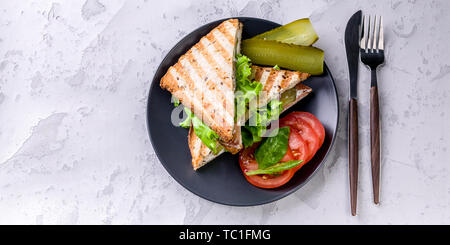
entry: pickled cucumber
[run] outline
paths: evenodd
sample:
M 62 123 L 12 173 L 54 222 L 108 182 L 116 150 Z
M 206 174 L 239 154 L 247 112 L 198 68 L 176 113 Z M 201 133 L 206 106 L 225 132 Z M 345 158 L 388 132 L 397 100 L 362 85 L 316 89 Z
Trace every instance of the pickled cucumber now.
M 285 43 L 287 43 L 306 46 L 310 46 L 318 40 L 318 37 L 309 19 L 305 18 L 306 19 L 300 19 L 279 27 L 253 37 L 255 39 L 273 40 Z
M 312 75 L 319 75 L 323 73 L 324 56 L 324 52 L 320 49 L 314 47 L 289 44 L 279 42 L 270 40 L 256 39 L 253 38 L 242 41 L 241 52 L 251 59 L 252 63 L 262 65 L 272 66 L 277 65 L 283 68 L 308 73 Z
M 283 106 L 288 105 L 292 103 L 296 100 L 297 90 L 296 88 L 292 88 L 287 90 L 281 94 L 280 101 L 281 101 Z

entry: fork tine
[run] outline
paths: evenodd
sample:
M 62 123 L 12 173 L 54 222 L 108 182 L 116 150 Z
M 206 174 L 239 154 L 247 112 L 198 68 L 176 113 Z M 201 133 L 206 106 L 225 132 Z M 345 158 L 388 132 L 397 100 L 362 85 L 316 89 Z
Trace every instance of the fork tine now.
M 366 16 L 365 14 L 362 20 L 361 29 L 361 33 L 360 48 L 366 51 L 367 53 L 367 21 Z
M 384 17 L 380 16 L 379 27 L 379 38 L 378 49 L 380 50 L 384 50 L 384 39 L 383 22 L 383 18 Z
M 377 36 L 377 32 L 379 25 L 377 25 L 377 15 L 374 16 L 373 27 L 373 31 L 372 50 L 373 54 L 374 52 L 378 52 L 377 47 L 378 41 Z
M 367 27 L 368 34 L 367 47 L 366 52 L 370 52 L 371 48 L 372 48 L 373 34 L 371 24 L 371 16 L 369 15 L 367 16 L 368 20 Z

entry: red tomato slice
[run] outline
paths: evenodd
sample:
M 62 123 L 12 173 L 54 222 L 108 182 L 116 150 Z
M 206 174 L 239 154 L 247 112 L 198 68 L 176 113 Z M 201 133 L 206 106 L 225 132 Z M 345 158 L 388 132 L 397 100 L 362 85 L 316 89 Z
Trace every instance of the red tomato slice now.
M 276 188 L 286 183 L 292 178 L 296 171 L 300 169 L 306 163 L 311 160 L 324 141 L 325 135 L 324 129 L 319 120 L 309 113 L 305 112 L 293 112 L 279 120 L 279 127 L 290 127 L 289 139 L 287 152 L 280 162 L 284 162 L 292 160 L 304 160 L 301 164 L 278 175 L 260 175 L 246 176 L 246 172 L 258 169 L 258 164 L 255 159 L 254 152 L 259 145 L 258 143 L 240 152 L 239 160 L 241 168 L 247 181 L 258 187 L 265 188 Z
M 282 159 L 281 158 L 280 162 L 285 162 L 293 160 L 297 160 L 294 157 L 292 152 L 289 146 L 288 147 L 287 151 L 286 153 Z
M 310 154 L 308 159 L 306 160 L 308 161 L 312 158 L 320 147 L 320 140 L 317 135 L 314 131 L 305 121 L 301 119 L 296 119 L 299 121 L 298 122 L 297 126 L 303 138 L 307 143 Z
M 297 160 L 303 160 L 305 163 L 308 158 L 309 158 L 311 153 L 309 150 L 307 145 L 305 141 L 296 129 L 292 128 L 290 129 L 289 142 L 289 148 L 291 149 L 293 157 Z
M 320 140 L 317 135 L 314 131 L 303 119 L 292 116 L 294 115 L 289 114 L 289 115 L 280 120 L 280 125 L 286 125 L 291 127 L 291 130 L 295 128 L 307 144 L 309 152 L 308 157 L 305 161 L 309 161 L 314 155 L 319 148 L 320 146 Z
M 290 128 L 289 138 L 288 143 L 289 147 L 293 149 L 298 149 L 304 143 L 303 140 L 302 136 L 299 134 L 297 130 Z
M 300 118 L 304 120 L 311 126 L 318 136 L 320 140 L 320 144 L 321 146 L 324 141 L 325 137 L 325 130 L 323 126 L 319 120 L 312 114 L 308 112 L 293 112 L 288 115 L 291 115 L 297 118 Z

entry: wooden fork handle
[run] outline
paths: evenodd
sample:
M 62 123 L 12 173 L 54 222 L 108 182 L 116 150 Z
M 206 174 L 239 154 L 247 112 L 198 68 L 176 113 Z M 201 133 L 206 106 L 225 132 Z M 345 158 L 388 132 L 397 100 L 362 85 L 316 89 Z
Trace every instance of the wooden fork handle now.
M 379 106 L 379 102 L 378 91 L 377 86 L 372 86 L 370 90 L 370 127 L 371 149 L 371 163 L 372 177 L 373 191 L 374 203 L 377 204 L 379 203 L 379 193 L 380 187 L 379 189 L 380 173 L 380 133 Z
M 349 152 L 349 170 L 350 188 L 351 210 L 352 215 L 354 216 L 356 215 L 357 199 L 358 170 L 358 114 L 357 101 L 355 98 L 351 98 L 349 104 L 349 147 L 348 146 Z

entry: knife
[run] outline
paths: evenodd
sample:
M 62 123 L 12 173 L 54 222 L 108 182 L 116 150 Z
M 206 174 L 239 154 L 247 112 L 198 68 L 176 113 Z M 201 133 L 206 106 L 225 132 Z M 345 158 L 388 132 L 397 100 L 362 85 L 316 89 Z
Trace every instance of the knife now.
M 350 188 L 351 209 L 351 213 L 354 217 L 356 215 L 357 199 L 358 169 L 358 123 L 357 88 L 359 57 L 359 37 L 362 14 L 361 10 L 358 10 L 348 21 L 345 31 L 345 45 L 349 71 L 350 91 L 349 106 L 348 145 L 349 170 Z

